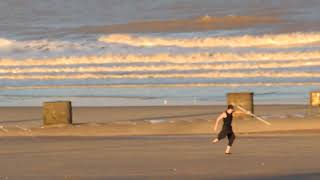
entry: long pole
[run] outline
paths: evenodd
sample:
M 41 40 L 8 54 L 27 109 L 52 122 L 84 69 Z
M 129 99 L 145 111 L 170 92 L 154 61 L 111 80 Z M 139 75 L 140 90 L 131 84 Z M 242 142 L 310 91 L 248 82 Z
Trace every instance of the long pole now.
M 264 119 L 254 114 L 249 111 L 238 105 L 233 104 L 235 105 L 233 106 L 235 106 L 241 111 L 251 116 L 264 123 L 265 124 L 270 126 L 271 124 L 271 123 Z

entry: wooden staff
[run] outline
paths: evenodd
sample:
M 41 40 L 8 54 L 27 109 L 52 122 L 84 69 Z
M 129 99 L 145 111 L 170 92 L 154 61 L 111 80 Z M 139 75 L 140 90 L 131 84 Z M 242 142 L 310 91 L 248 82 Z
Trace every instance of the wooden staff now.
M 235 105 L 233 106 L 236 106 L 238 109 L 246 114 L 247 114 L 251 116 L 264 123 L 265 124 L 270 126 L 271 124 L 271 123 L 264 119 L 254 114 L 249 111 L 238 105 L 233 104 Z

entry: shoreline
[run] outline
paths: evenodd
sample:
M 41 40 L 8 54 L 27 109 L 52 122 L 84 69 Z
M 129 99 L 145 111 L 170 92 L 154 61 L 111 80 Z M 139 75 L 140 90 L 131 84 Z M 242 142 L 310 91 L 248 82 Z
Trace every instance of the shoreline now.
M 213 133 L 209 134 L 207 133 L 203 133 L 191 134 L 193 133 L 185 134 L 184 133 L 178 134 L 166 134 L 162 133 L 156 134 L 101 134 L 97 135 L 87 134 L 80 135 L 82 134 L 41 134 L 39 133 L 35 134 L 31 134 L 26 131 L 24 134 L 22 131 L 15 131 L 15 134 L 0 135 L 0 139 L 13 138 L 11 139 L 20 138 L 40 139 L 53 138 L 62 138 L 60 139 L 66 138 L 85 139 L 90 138 L 94 139 L 99 138 L 142 138 L 156 138 L 179 137 L 195 137 L 212 136 L 212 138 L 216 137 L 218 133 Z M 260 138 L 265 137 L 263 138 L 272 137 L 299 137 L 316 136 L 320 136 L 320 128 L 318 129 L 303 129 L 299 130 L 267 131 L 255 132 L 251 132 L 245 133 L 247 132 L 235 133 L 237 138 Z
M 213 134 L 212 127 L 217 116 L 224 111 L 225 106 L 138 106 L 116 107 L 73 107 L 73 125 L 42 126 L 42 107 L 0 107 L 1 120 L 0 121 L 0 126 L 8 130 L 8 132 L 0 128 L 0 136 L 88 136 L 122 136 L 157 135 L 190 135 Z M 269 121 L 272 125 L 268 126 L 252 118 L 240 119 L 235 118 L 233 125 L 235 133 L 240 134 L 259 134 L 263 133 L 268 134 L 305 134 L 309 131 L 316 133 L 320 132 L 320 109 L 309 109 L 309 105 L 255 105 L 255 114 Z

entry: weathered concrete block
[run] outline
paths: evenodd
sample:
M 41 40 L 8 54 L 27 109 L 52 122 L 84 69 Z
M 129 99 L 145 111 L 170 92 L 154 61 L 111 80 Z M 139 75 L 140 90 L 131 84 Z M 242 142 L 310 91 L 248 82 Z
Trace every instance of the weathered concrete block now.
M 46 125 L 68 124 L 72 124 L 72 106 L 70 101 L 58 101 L 56 102 L 47 102 L 43 103 L 43 124 Z
M 227 104 L 234 104 L 240 106 L 246 110 L 252 112 L 250 113 L 254 113 L 254 101 L 253 99 L 254 93 L 250 92 L 241 92 L 237 93 L 228 93 L 227 96 Z M 238 117 L 249 117 L 241 113 L 241 115 L 238 115 Z M 237 109 L 236 106 L 235 108 Z
M 320 91 L 312 91 L 314 92 L 310 92 L 310 105 L 313 106 L 320 106 Z

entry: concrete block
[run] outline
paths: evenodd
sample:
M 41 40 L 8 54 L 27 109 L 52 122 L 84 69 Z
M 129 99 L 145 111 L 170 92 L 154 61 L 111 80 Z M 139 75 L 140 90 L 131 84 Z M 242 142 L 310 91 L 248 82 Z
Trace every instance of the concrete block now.
M 312 91 L 314 92 L 310 92 L 310 105 L 314 107 L 317 106 L 319 107 L 320 105 L 320 91 Z
M 240 106 L 245 109 L 251 112 L 252 113 L 254 113 L 254 98 L 253 100 L 254 93 L 252 92 L 241 92 L 237 93 L 228 93 L 227 96 L 227 104 L 234 104 Z M 238 117 L 249 117 L 243 114 L 242 115 L 238 115 Z M 237 109 L 236 106 L 235 109 Z
M 45 125 L 49 125 L 68 124 L 72 124 L 72 106 L 70 101 L 59 101 L 55 102 L 47 102 L 43 103 L 43 124 Z

